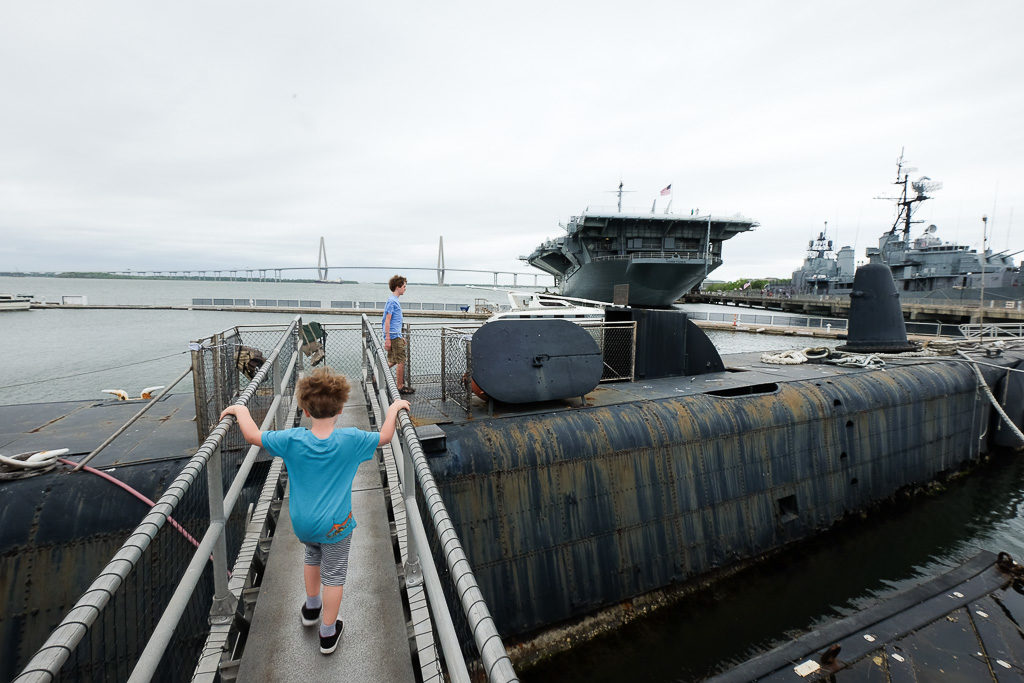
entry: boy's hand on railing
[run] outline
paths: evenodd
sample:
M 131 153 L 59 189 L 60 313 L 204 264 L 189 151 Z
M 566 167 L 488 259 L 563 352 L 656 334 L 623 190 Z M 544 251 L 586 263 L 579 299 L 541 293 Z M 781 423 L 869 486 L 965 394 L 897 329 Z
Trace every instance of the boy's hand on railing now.
M 395 427 L 399 411 L 404 409 L 408 411 L 410 406 L 409 400 L 399 399 L 389 405 L 383 424 L 380 430 L 380 436 L 379 445 L 385 445 L 391 442 L 395 432 Z
M 232 416 L 237 419 L 239 416 L 239 411 L 244 410 L 248 413 L 247 407 L 239 404 L 233 404 L 224 409 L 220 415 L 219 419 L 222 420 L 227 416 Z

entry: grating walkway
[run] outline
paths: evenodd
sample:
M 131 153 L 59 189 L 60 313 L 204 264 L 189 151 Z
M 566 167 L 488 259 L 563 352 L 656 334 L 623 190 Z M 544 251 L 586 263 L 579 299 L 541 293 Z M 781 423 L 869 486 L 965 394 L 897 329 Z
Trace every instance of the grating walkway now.
M 302 574 L 302 544 L 294 536 L 286 504 L 282 509 L 239 671 L 238 681 L 321 681 L 398 682 L 414 680 L 407 627 L 393 551 L 385 500 L 377 460 L 373 459 L 359 467 L 353 489 L 353 511 L 358 524 L 353 536 L 348 573 L 340 616 L 345 626 L 338 648 L 333 655 L 324 656 L 319 653 L 316 627 L 303 628 L 299 619 L 299 609 L 305 597 Z M 351 394 L 337 426 L 369 429 L 363 389 L 353 382 Z

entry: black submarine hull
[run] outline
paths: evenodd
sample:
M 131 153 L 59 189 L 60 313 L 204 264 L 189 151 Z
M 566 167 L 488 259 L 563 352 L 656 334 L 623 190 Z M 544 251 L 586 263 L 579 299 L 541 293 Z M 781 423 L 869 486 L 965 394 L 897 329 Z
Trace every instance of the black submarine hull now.
M 790 370 L 779 370 L 779 380 L 672 396 L 679 387 L 662 387 L 662 397 L 574 409 L 502 415 L 443 426 L 447 448 L 430 459 L 430 467 L 502 635 L 529 634 L 657 590 L 680 585 L 756 558 L 814 534 L 909 487 L 927 483 L 970 464 L 985 454 L 992 412 L 969 365 L 937 361 L 891 366 L 883 370 L 831 371 L 796 379 Z M 648 379 L 643 387 L 657 391 L 664 382 L 684 386 L 689 378 Z M 993 386 L 1002 370 L 985 367 L 986 380 Z

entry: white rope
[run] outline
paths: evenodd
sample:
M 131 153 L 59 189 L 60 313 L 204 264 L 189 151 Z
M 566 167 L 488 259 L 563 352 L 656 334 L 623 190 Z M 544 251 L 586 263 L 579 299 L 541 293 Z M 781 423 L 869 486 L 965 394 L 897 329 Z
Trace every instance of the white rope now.
M 848 354 L 841 357 L 828 359 L 827 362 L 843 367 L 877 368 L 881 368 L 885 366 L 885 361 L 882 359 L 881 354 Z
M 41 470 L 53 466 L 56 462 L 58 458 L 68 453 L 69 449 L 65 448 L 63 449 L 51 450 L 32 453 L 32 452 L 23 453 L 8 457 L 0 454 L 0 464 L 15 470 Z
M 762 363 L 788 365 L 792 365 L 806 363 L 808 358 L 802 351 L 794 350 L 787 350 L 782 352 L 772 353 L 766 352 L 761 354 L 760 359 Z

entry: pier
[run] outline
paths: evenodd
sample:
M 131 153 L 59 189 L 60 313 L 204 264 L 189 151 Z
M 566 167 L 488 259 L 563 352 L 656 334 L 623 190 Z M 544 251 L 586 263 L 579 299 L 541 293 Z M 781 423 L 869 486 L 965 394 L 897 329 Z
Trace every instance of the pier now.
M 762 292 L 734 291 L 702 291 L 686 295 L 681 303 L 704 303 L 757 308 L 810 315 L 847 317 L 850 306 L 849 295 L 838 296 L 818 295 L 770 296 Z M 976 323 L 983 319 L 990 322 L 1024 322 L 1024 302 L 1020 299 L 987 299 L 984 303 L 948 300 L 903 299 L 901 305 L 905 319 L 910 321 L 933 320 L 949 323 Z

